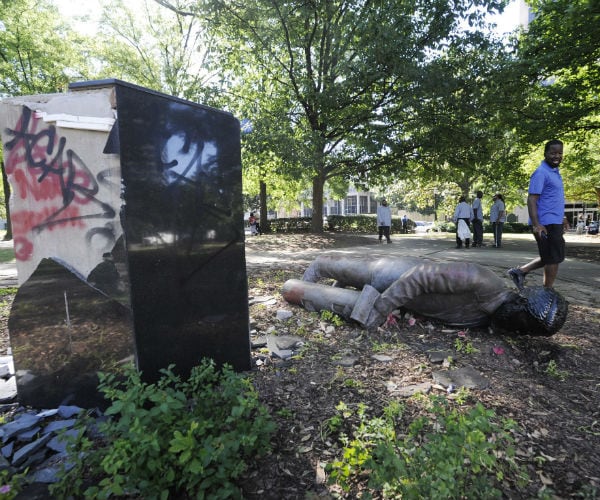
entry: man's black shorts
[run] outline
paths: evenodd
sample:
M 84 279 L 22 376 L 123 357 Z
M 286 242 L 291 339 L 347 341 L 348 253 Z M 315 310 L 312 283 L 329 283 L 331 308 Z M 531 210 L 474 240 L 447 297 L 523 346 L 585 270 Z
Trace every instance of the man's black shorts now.
M 563 262 L 565 258 L 565 250 L 564 229 L 562 224 L 548 224 L 550 225 L 545 225 L 547 232 L 544 237 L 540 237 L 537 232 L 534 234 L 538 247 L 539 254 L 541 259 L 544 264 L 557 264 Z

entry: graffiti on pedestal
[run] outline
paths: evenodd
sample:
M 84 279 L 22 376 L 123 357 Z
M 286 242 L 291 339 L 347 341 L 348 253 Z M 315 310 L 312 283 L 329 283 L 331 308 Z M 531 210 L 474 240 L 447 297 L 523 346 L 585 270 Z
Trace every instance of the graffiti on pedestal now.
M 8 128 L 4 131 L 9 140 L 5 143 L 6 161 L 6 171 L 13 187 L 14 197 L 24 202 L 16 204 L 11 216 L 16 257 L 20 261 L 30 260 L 34 253 L 34 235 L 49 231 L 58 232 L 70 228 L 85 232 L 85 239 L 89 242 L 96 237 L 103 238 L 103 249 L 111 249 L 117 238 L 113 221 L 117 213 L 111 204 L 99 198 L 100 184 L 109 185 L 110 169 L 103 169 L 95 175 L 79 154 L 68 147 L 66 138 L 59 135 L 55 126 L 47 124 L 37 113 L 24 106 L 14 129 Z M 61 237 L 57 233 L 52 237 Z

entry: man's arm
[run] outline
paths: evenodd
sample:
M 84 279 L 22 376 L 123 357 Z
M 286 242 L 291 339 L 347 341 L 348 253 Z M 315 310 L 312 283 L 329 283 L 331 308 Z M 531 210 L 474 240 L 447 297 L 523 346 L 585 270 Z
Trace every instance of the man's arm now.
M 545 227 L 539 223 L 538 213 L 537 208 L 540 196 L 539 194 L 529 194 L 527 200 L 527 205 L 530 219 L 532 224 L 533 232 L 542 237 L 542 234 L 547 232 Z

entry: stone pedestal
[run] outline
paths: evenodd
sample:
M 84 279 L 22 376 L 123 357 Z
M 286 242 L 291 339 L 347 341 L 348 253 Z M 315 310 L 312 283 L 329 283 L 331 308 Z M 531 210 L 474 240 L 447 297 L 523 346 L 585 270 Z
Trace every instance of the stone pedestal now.
M 158 378 L 160 369 L 174 364 L 176 372 L 184 375 L 205 356 L 243 371 L 250 368 L 250 351 L 242 202 L 239 122 L 230 114 L 114 80 L 72 84 L 67 94 L 42 95 L 7 99 L 0 104 L 0 118 L 6 170 L 12 190 L 10 209 L 20 286 L 8 321 L 20 402 L 38 407 L 57 405 L 66 401 L 91 405 L 95 400 L 96 371 L 112 371 L 121 363 L 134 358 L 146 381 Z

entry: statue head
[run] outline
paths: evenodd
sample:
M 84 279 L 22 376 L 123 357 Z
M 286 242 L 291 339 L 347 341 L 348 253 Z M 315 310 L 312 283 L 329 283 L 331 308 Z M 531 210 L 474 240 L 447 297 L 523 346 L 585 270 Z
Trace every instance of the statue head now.
M 553 289 L 539 286 L 525 288 L 518 294 L 514 293 L 492 314 L 492 328 L 502 330 L 508 333 L 524 335 L 543 336 L 550 336 L 560 330 L 566 320 L 568 309 L 568 303 L 564 297 Z

